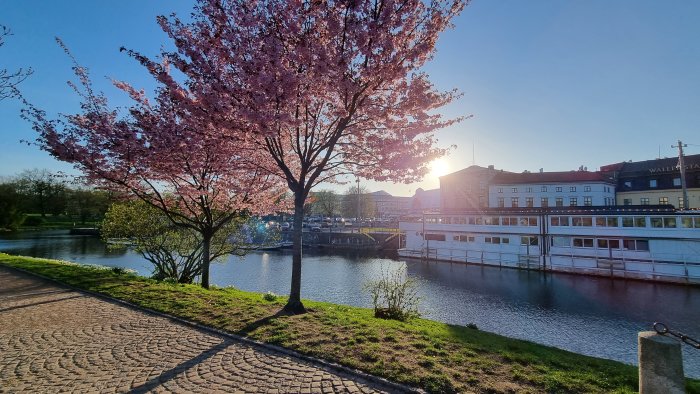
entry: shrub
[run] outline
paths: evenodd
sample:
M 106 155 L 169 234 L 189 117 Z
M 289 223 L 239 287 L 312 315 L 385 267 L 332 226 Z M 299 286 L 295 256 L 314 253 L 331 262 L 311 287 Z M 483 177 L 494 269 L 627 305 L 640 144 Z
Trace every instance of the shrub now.
M 122 267 L 112 267 L 112 269 L 111 269 L 114 274 L 119 275 L 123 274 L 127 271 Z
M 369 292 L 372 298 L 375 317 L 386 319 L 391 319 L 403 321 L 419 316 L 418 309 L 418 305 L 420 301 L 417 290 L 417 284 L 414 278 L 407 278 L 405 266 L 391 273 L 383 270 L 380 279 L 367 282 L 364 286 L 365 290 Z
M 263 299 L 266 301 L 271 301 L 269 302 L 276 301 L 278 296 L 270 291 L 269 291 L 263 295 Z
M 45 219 L 39 216 L 25 216 L 24 220 L 22 224 L 25 226 L 32 227 L 37 227 L 42 225 L 45 224 Z

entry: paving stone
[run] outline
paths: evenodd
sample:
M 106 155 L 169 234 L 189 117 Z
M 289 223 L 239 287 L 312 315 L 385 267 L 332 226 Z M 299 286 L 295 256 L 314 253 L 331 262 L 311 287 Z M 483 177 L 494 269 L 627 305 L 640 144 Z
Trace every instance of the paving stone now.
M 73 392 L 118 393 L 172 392 L 193 393 L 234 392 L 238 393 L 265 392 L 269 393 L 352 392 L 378 393 L 390 391 L 384 386 L 371 384 L 353 374 L 339 373 L 324 366 L 217 335 L 115 303 L 65 288 L 35 277 L 0 267 L 0 388 L 0 392 Z

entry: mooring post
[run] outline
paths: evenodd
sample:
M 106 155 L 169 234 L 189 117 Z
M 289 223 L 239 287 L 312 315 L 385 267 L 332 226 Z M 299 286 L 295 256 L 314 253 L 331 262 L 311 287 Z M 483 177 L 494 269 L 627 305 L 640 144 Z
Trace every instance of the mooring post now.
M 639 394 L 685 394 L 685 384 L 680 343 L 672 338 L 659 334 L 655 331 L 646 331 L 638 333 L 639 390 Z

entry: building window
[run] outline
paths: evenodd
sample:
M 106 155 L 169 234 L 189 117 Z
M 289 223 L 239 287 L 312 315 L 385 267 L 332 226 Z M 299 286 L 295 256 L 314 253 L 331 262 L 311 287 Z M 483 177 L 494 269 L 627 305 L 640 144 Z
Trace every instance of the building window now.
M 584 188 L 584 192 L 589 192 L 591 191 L 591 187 L 589 186 L 585 186 Z
M 563 198 L 561 197 L 557 197 L 555 201 L 555 203 L 556 207 L 563 207 Z
M 656 188 L 658 185 L 658 183 L 656 179 L 653 179 L 649 180 L 649 187 L 652 188 Z
M 679 178 L 674 178 L 673 181 L 673 186 L 681 186 L 681 179 Z
M 526 190 L 527 193 L 531 193 L 532 192 L 532 188 L 531 187 L 527 187 Z
M 659 204 L 662 205 L 667 205 L 669 202 L 668 197 L 660 197 L 659 200 Z
M 591 196 L 588 196 L 584 197 L 584 206 L 592 206 L 592 198 Z
M 623 198 L 623 205 L 632 205 L 632 199 L 625 198 L 624 200 Z
M 516 207 L 520 206 L 518 204 L 518 197 L 512 197 L 511 200 L 511 207 Z
M 526 200 L 526 207 L 533 207 L 534 205 L 534 201 L 533 197 L 527 197 Z
M 641 198 L 640 199 L 640 205 L 649 205 L 650 201 L 649 198 L 645 198 L 643 197 Z
M 504 197 L 498 197 L 498 207 L 502 208 L 505 207 L 504 201 Z
M 541 186 L 541 192 L 547 192 L 547 186 Z
M 548 207 L 548 199 L 547 197 L 543 197 L 542 199 L 541 197 L 541 207 L 546 208 Z
M 517 193 L 518 191 L 517 187 L 513 187 L 512 190 L 513 193 Z
M 570 188 L 570 192 L 574 192 L 576 191 L 576 187 L 575 186 L 571 186 Z
M 569 206 L 573 207 L 577 206 L 577 198 L 573 197 L 570 198 L 570 202 Z
M 500 188 L 498 188 L 498 193 L 503 193 L 503 188 L 498 187 Z
M 556 192 L 562 192 L 562 187 L 557 187 L 555 188 Z

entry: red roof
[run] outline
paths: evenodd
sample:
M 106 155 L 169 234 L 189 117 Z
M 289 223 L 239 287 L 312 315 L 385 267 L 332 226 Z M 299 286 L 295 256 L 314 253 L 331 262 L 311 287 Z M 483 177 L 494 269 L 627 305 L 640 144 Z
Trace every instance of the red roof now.
M 615 183 L 608 177 L 599 172 L 579 171 L 569 171 L 567 172 L 546 172 L 524 173 L 498 173 L 491 181 L 492 184 L 511 184 L 534 183 L 556 183 L 579 182 L 602 182 Z

